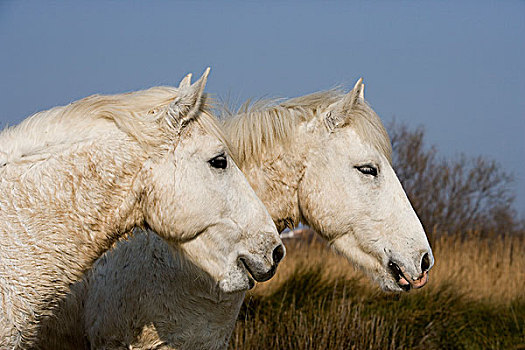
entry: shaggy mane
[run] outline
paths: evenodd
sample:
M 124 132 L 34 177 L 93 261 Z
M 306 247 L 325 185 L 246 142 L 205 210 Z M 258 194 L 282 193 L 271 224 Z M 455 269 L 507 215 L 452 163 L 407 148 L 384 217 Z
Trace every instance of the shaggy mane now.
M 178 88 L 160 86 L 140 91 L 111 95 L 93 95 L 74 102 L 68 105 L 55 107 L 32 115 L 17 125 L 4 129 L 0 134 L 0 167 L 9 163 L 27 162 L 33 159 L 43 160 L 77 143 L 113 137 L 119 133 L 125 133 L 144 147 L 158 147 L 165 138 L 166 131 L 162 129 L 162 123 L 158 122 L 166 115 L 169 104 L 178 96 Z M 225 142 L 225 137 L 216 119 L 210 112 L 210 102 L 201 103 L 201 112 L 196 121 L 207 131 L 218 137 L 221 141 Z
M 329 106 L 341 100 L 345 94 L 337 89 L 318 92 L 284 101 L 277 99 L 260 100 L 253 102 L 249 100 L 242 105 L 235 113 L 225 107 L 222 113 L 227 116 L 224 121 L 225 129 L 232 147 L 237 153 L 236 157 L 240 161 L 240 165 L 246 162 L 253 162 L 260 163 L 266 153 L 270 152 L 277 145 L 287 146 L 294 138 L 295 131 L 301 123 L 310 121 L 320 114 L 327 110 Z M 391 162 L 392 149 L 389 137 L 380 119 L 367 103 L 357 103 L 348 114 L 345 126 L 352 127 L 357 134 L 381 153 Z

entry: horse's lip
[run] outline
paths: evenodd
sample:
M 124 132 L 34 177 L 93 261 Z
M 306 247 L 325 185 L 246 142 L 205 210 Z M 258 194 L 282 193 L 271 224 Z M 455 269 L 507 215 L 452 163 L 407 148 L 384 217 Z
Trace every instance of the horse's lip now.
M 397 264 L 391 260 L 388 263 L 388 268 L 392 276 L 400 288 L 407 292 L 411 289 L 412 285 L 409 281 L 410 281 L 404 274 L 398 264 Z
M 239 260 L 242 264 L 247 273 L 246 274 L 248 278 L 249 284 L 249 290 L 253 288 L 255 285 L 255 279 L 251 276 L 253 276 L 253 274 L 246 262 L 244 258 L 239 258 Z
M 244 257 L 240 257 L 239 260 L 247 271 L 248 273 L 248 277 L 250 277 L 259 282 L 264 282 L 270 279 L 275 273 L 276 267 L 274 264 L 272 267 L 269 271 L 263 274 L 259 274 L 259 275 L 254 273 L 249 266 Z

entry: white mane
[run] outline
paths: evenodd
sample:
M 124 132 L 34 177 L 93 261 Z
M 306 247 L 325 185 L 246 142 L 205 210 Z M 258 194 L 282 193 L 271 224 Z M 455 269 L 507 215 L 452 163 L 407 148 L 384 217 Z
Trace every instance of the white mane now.
M 157 147 L 164 139 L 165 131 L 159 120 L 164 117 L 168 106 L 178 96 L 178 89 L 171 87 L 154 87 L 149 89 L 140 91 L 113 95 L 93 95 L 64 106 L 55 107 L 49 110 L 36 113 L 19 124 L 15 126 L 7 128 L 0 133 L 0 167 L 9 163 L 16 163 L 46 159 L 50 156 L 81 142 L 113 137 L 120 134 L 120 137 L 127 136 L 139 143 L 144 147 Z M 214 117 L 209 111 L 209 105 L 203 102 L 198 123 L 207 130 L 221 139 L 225 139 Z
M 341 100 L 345 94 L 336 88 L 331 90 L 322 91 L 284 101 L 275 99 L 261 100 L 255 102 L 247 101 L 235 113 L 224 107 L 223 113 L 227 116 L 224 122 L 232 149 L 236 150 L 240 164 L 251 161 L 260 162 L 265 153 L 269 153 L 277 145 L 287 145 L 293 138 L 296 128 L 303 122 L 308 122 L 324 112 L 333 104 Z M 381 120 L 367 103 L 358 103 L 352 110 L 348 112 L 346 126 L 352 127 L 363 140 L 369 143 L 383 154 L 390 160 L 392 151 L 390 140 Z

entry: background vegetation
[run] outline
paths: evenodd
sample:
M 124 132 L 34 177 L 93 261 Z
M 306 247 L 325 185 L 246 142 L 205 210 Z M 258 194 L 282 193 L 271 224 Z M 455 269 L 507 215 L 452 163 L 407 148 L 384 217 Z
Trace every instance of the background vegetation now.
M 512 177 L 494 162 L 483 158 L 468 158 L 461 155 L 455 159 L 439 159 L 435 147 L 425 147 L 423 129 L 412 130 L 403 125 L 392 124 L 389 128 L 394 148 L 394 165 L 413 204 L 425 227 L 435 255 L 436 263 L 430 274 L 430 283 L 422 289 L 403 294 L 385 293 L 319 240 L 296 240 L 287 242 L 288 253 L 277 274 L 271 281 L 257 286 L 247 297 L 241 311 L 230 345 L 231 349 L 509 349 L 525 349 L 525 282 L 524 227 L 513 208 Z

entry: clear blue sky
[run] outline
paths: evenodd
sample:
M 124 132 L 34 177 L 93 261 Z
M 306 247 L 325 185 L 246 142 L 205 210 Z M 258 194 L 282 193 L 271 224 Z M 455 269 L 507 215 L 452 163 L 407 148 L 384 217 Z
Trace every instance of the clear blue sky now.
M 329 2 L 292 1 L 286 2 L 211 2 L 130 2 L 126 1 L 92 2 L 0 1 L 0 126 L 17 123 L 34 112 L 70 102 L 93 93 L 113 93 L 140 89 L 161 84 L 176 84 L 188 71 L 199 75 L 208 65 L 213 68 L 206 91 L 241 101 L 247 98 L 269 96 L 292 97 L 343 84 L 349 88 L 360 75 L 365 78 L 367 99 L 386 122 L 392 118 L 426 128 L 428 142 L 437 145 L 441 154 L 448 156 L 463 153 L 471 156 L 484 155 L 496 160 L 516 178 L 517 210 L 525 214 L 525 1 L 462 1 L 412 2 L 405 1 Z

